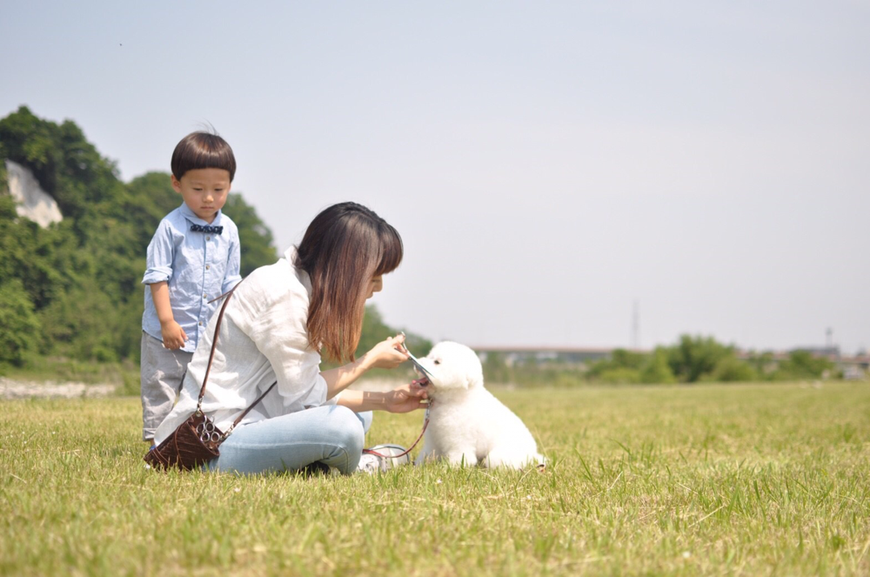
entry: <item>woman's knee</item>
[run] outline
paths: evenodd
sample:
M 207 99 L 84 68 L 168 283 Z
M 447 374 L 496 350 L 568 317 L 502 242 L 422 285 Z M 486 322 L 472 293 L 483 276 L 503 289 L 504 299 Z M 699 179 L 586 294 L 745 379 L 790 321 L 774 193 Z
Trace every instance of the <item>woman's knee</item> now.
M 363 423 L 357 415 L 352 410 L 342 406 L 337 405 L 331 412 L 328 425 L 330 432 L 330 436 L 335 439 L 336 443 L 344 447 L 350 453 L 361 453 L 364 446 L 365 431 Z
M 356 417 L 359 419 L 363 426 L 364 434 L 370 430 L 373 420 L 373 411 L 366 411 L 364 412 L 355 413 Z

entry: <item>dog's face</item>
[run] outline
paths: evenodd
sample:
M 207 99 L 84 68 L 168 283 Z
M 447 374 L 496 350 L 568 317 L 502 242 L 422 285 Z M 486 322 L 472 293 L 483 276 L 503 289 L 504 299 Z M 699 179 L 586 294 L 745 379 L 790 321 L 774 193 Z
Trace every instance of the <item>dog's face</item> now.
M 470 347 L 454 342 L 445 341 L 435 345 L 427 356 L 419 359 L 421 365 L 432 374 L 427 378 L 434 391 L 443 390 L 461 390 L 483 385 L 482 365 L 477 355 Z

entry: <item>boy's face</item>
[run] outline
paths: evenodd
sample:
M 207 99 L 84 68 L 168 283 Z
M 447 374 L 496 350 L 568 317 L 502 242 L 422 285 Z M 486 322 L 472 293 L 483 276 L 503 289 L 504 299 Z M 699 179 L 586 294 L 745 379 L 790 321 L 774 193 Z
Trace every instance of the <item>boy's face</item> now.
M 228 170 L 214 168 L 188 170 L 179 180 L 172 176 L 172 185 L 175 191 L 181 194 L 186 205 L 200 218 L 209 223 L 213 221 L 218 210 L 222 208 L 226 202 L 230 187 L 230 176 Z

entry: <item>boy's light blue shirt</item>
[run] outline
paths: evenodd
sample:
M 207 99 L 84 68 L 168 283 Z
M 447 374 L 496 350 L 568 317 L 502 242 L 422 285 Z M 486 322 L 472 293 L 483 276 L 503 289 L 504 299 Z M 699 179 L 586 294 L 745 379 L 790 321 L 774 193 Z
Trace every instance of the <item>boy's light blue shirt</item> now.
M 209 318 L 221 302 L 207 303 L 231 288 L 240 281 L 240 246 L 237 227 L 231 219 L 219 210 L 210 226 L 223 226 L 222 234 L 191 231 L 191 225 L 210 225 L 205 221 L 196 216 L 185 203 L 162 219 L 147 249 L 147 267 L 142 283 L 148 285 L 164 281 L 168 282 L 170 302 L 175 320 L 189 337 L 181 351 L 194 352 L 201 333 L 206 328 Z M 162 341 L 161 327 L 153 301 L 150 286 L 145 287 L 145 308 L 142 320 L 143 331 Z

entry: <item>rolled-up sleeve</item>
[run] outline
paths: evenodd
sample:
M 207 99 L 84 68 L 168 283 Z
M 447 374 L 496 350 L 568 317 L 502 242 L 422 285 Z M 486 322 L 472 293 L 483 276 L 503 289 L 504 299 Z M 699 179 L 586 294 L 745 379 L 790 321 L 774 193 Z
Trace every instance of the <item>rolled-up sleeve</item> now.
M 231 289 L 241 280 L 240 267 L 240 241 L 236 230 L 232 241 L 229 248 L 226 272 L 221 292 L 225 293 Z
M 174 254 L 174 243 L 172 237 L 171 230 L 167 222 L 163 221 L 158 228 L 147 248 L 146 266 L 147 266 L 142 283 L 148 285 L 160 282 L 168 281 L 172 276 L 173 272 Z

